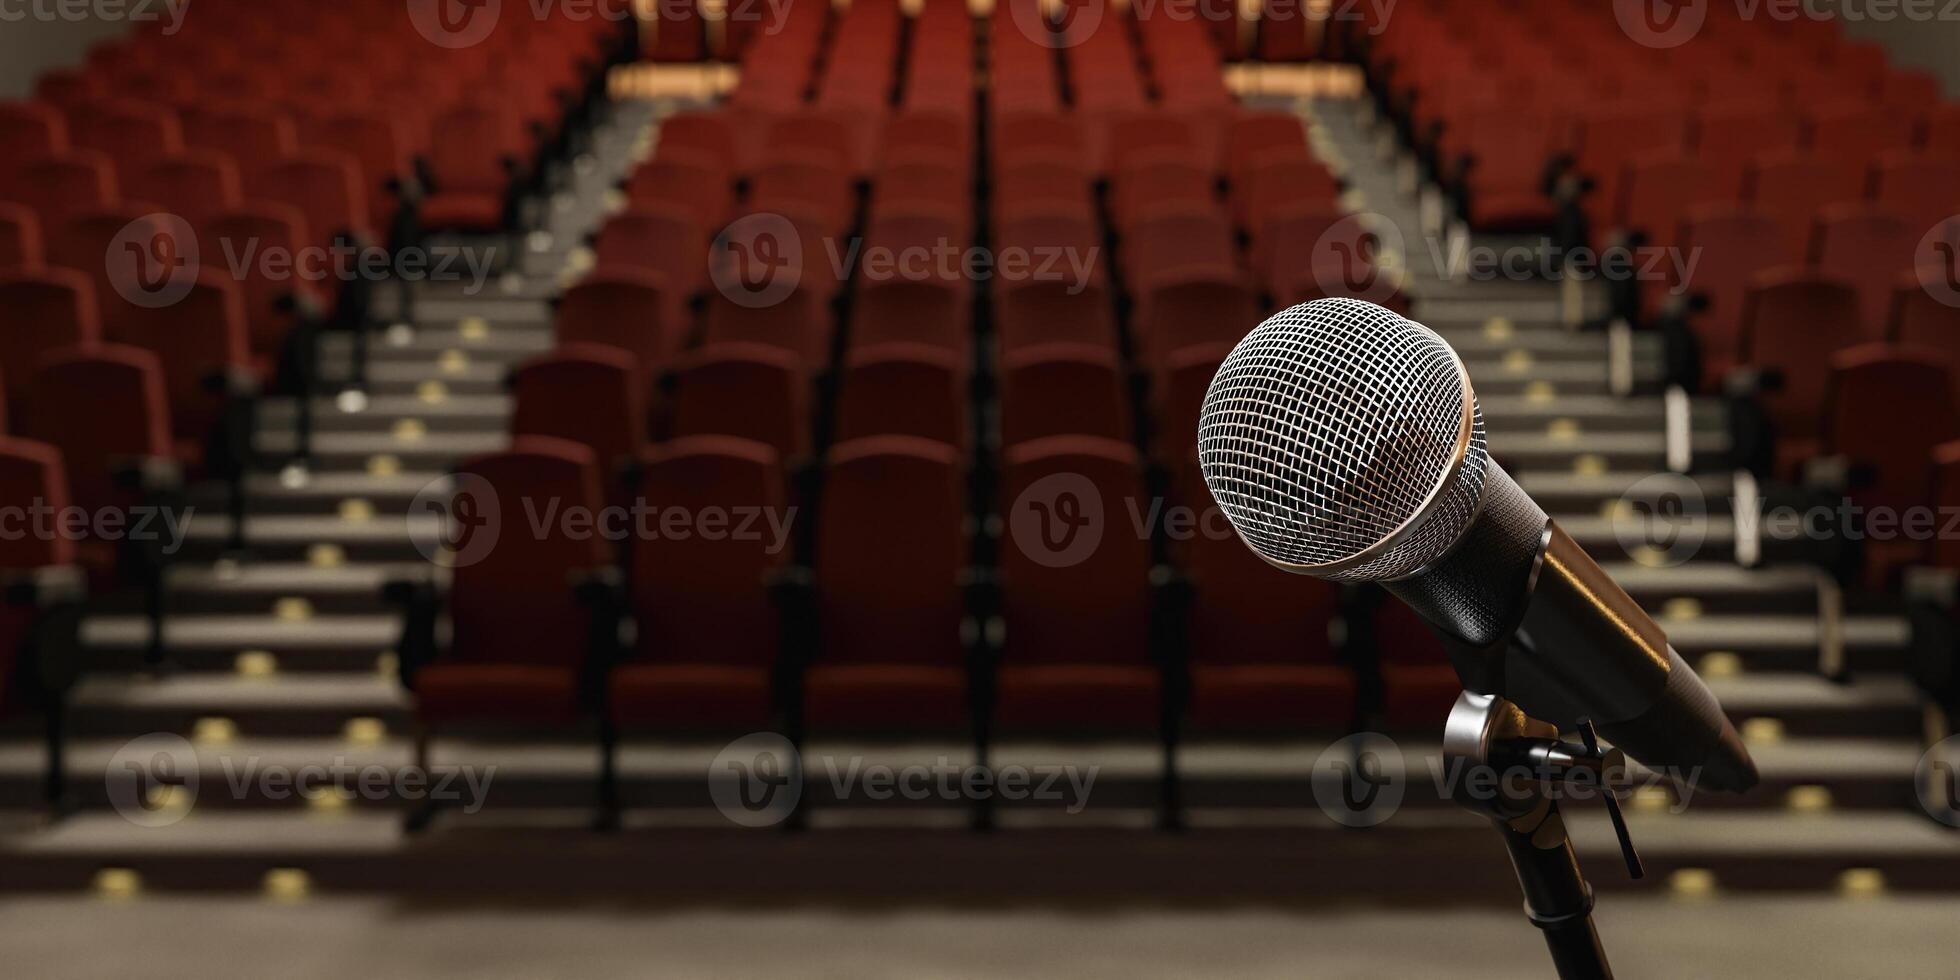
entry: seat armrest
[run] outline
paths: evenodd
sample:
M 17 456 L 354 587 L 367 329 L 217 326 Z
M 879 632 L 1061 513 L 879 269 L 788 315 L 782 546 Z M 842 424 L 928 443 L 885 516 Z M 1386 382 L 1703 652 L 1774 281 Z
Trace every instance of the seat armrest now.
M 413 690 L 415 677 L 421 668 L 434 661 L 439 653 L 436 629 L 444 599 L 440 586 L 429 576 L 389 580 L 383 587 L 382 595 L 385 600 L 404 609 L 402 636 L 397 648 L 398 671 L 404 687 Z

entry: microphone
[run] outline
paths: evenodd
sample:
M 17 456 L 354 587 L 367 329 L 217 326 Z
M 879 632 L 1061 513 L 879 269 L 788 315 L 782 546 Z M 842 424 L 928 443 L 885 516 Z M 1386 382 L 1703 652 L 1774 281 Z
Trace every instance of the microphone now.
M 1585 719 L 1627 755 L 1677 781 L 1738 793 L 1757 783 L 1755 764 L 1711 692 L 1668 642 L 1662 630 L 1487 454 L 1483 418 L 1466 369 L 1450 345 L 1429 329 L 1370 302 L 1338 298 L 1304 303 L 1268 318 L 1235 347 L 1211 382 L 1200 415 L 1198 449 L 1205 483 L 1241 538 L 1256 554 L 1283 570 L 1340 582 L 1377 582 L 1420 614 L 1441 638 L 1466 689 L 1511 700 L 1528 714 L 1569 730 Z

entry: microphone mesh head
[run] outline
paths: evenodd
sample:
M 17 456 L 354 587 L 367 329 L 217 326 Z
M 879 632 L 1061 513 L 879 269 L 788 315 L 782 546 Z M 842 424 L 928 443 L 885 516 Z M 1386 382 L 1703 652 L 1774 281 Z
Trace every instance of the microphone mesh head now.
M 1447 552 L 1475 516 L 1488 460 L 1480 411 L 1459 358 L 1437 334 L 1373 303 L 1348 299 L 1324 299 L 1293 307 L 1271 317 L 1241 341 L 1219 369 L 1204 400 L 1199 425 L 1199 457 L 1207 487 L 1241 536 L 1259 555 L 1282 567 L 1340 581 L 1381 581 L 1411 575 Z

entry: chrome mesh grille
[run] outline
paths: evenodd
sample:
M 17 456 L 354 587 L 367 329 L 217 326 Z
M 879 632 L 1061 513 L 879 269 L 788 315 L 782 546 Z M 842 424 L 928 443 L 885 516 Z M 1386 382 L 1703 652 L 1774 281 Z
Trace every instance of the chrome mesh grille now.
M 1459 363 L 1446 343 L 1433 332 L 1372 303 L 1348 299 L 1324 299 L 1293 307 L 1268 319 L 1238 344 L 1218 371 L 1204 400 L 1199 425 L 1198 452 L 1207 487 L 1243 538 L 1265 557 L 1339 581 L 1395 579 L 1418 570 L 1447 551 L 1475 515 L 1487 458 L 1481 413 L 1471 395 L 1472 434 L 1462 466 L 1450 476 L 1460 438 L 1466 389 Z M 1316 567 L 1348 562 L 1400 531 L 1393 543 L 1351 565 L 1317 571 Z M 1404 528 L 1435 496 L 1435 508 L 1422 523 Z

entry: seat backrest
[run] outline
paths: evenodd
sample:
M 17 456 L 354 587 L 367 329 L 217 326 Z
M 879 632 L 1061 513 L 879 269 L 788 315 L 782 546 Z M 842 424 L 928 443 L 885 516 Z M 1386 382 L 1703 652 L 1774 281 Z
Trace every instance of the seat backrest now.
M 1874 189 L 1873 203 L 1879 208 L 1922 226 L 1929 226 L 1960 212 L 1960 153 L 1949 155 L 1925 155 L 1899 151 L 1881 157 L 1873 169 Z
M 1692 210 L 1683 224 L 1680 237 L 1681 247 L 1701 257 L 1683 288 L 1707 298 L 1708 308 L 1695 318 L 1694 325 L 1705 352 L 1721 364 L 1732 365 L 1739 352 L 1744 303 L 1750 283 L 1760 273 L 1796 262 L 1800 253 L 1773 218 L 1747 208 L 1732 206 L 1709 206 Z
M 1137 533 L 1131 516 L 1150 512 L 1143 498 L 1139 455 L 1127 444 L 1088 436 L 1056 436 L 1009 447 L 1004 451 L 1002 491 L 1008 535 L 1000 554 L 1001 603 L 1007 631 L 1005 663 L 1149 663 L 1150 560 L 1148 536 Z
M 83 274 L 67 269 L 47 268 L 38 270 L 0 270 L 0 380 L 17 398 L 28 390 L 37 366 L 48 353 L 70 347 L 100 342 L 101 326 L 92 283 Z
M 455 106 L 431 119 L 429 157 L 439 193 L 503 195 L 511 177 L 505 165 L 506 158 L 526 163 L 525 138 L 521 122 L 511 107 L 492 103 L 476 103 Z
M 785 208 L 805 210 L 820 221 L 822 230 L 829 235 L 841 234 L 849 223 L 854 196 L 848 171 L 814 159 L 782 159 L 758 169 L 751 181 L 749 204 L 755 210 L 776 211 Z M 821 243 L 804 242 L 806 250 Z
M 59 449 L 66 464 L 67 481 L 77 505 L 93 512 L 126 500 L 130 492 L 117 487 L 118 470 L 147 458 L 172 457 L 170 419 L 161 363 L 152 352 L 122 345 L 96 345 L 59 349 L 40 361 L 33 378 L 24 432 Z
M 1800 152 L 1759 155 L 1749 178 L 1748 199 L 1755 209 L 1775 219 L 1793 242 L 1809 241 L 1816 215 L 1827 206 L 1864 201 L 1865 182 L 1863 169 L 1845 164 L 1838 160 Z
M 313 149 L 347 153 L 356 161 L 370 211 L 369 225 L 378 233 L 387 230 L 390 215 L 398 202 L 385 186 L 406 173 L 409 165 L 409 142 L 401 123 L 384 113 L 349 111 L 329 115 L 312 125 L 309 146 Z
M 62 153 L 70 148 L 66 118 L 53 106 L 40 102 L 0 101 L 0 180 L 11 181 L 18 168 L 29 159 Z
M 1752 283 L 1745 300 L 1742 324 L 1742 363 L 1777 372 L 1781 377 L 1781 388 L 1764 396 L 1767 410 L 1782 436 L 1801 439 L 1815 433 L 1822 411 L 1831 353 L 1876 338 L 1862 326 L 1858 294 L 1850 285 L 1799 270 L 1789 269 L 1761 273 Z
M 1085 343 L 1114 349 L 1118 342 L 1112 300 L 1100 280 L 1083 283 L 1053 280 L 1031 280 L 1003 285 L 996 295 L 998 340 L 1003 354 L 1034 344 L 1063 341 Z
M 1853 489 L 1853 496 L 1865 507 L 1890 507 L 1896 512 L 1933 503 L 1928 460 L 1934 447 L 1958 436 L 1951 361 L 1939 351 L 1882 344 L 1867 344 L 1838 351 L 1830 356 L 1830 383 L 1823 429 L 1823 450 L 1874 470 L 1872 482 Z
M 1230 225 L 1217 208 L 1199 205 L 1155 210 L 1138 220 L 1126 233 L 1122 254 L 1134 292 L 1147 293 L 1160 283 L 1185 276 L 1193 270 L 1228 270 L 1237 266 L 1238 256 Z
M 131 99 L 109 98 L 88 101 L 68 109 L 69 135 L 74 146 L 104 153 L 120 163 L 125 161 L 138 165 L 177 154 L 185 147 L 184 134 L 175 113 L 165 107 Z
M 678 356 L 673 363 L 667 400 L 661 411 L 665 421 L 663 435 L 674 438 L 707 435 L 730 436 L 767 445 L 788 461 L 806 456 L 810 442 L 808 374 L 799 357 L 776 346 L 746 343 L 714 343 Z
M 38 268 L 44 262 L 44 249 L 38 217 L 33 210 L 24 205 L 0 201 L 0 271 Z
M 834 439 L 839 442 L 884 435 L 911 436 L 960 447 L 970 445 L 965 360 L 957 353 L 932 344 L 892 342 L 854 348 L 845 360 L 837 401 Z
M 143 348 L 156 354 L 163 370 L 173 423 L 179 439 L 201 439 L 209 434 L 218 417 L 221 400 L 208 389 L 209 379 L 220 370 L 244 369 L 251 363 L 244 304 L 238 283 L 218 269 L 205 268 L 194 277 L 174 276 L 165 289 L 181 298 L 170 304 L 153 307 L 129 306 L 121 319 L 106 326 L 104 336 L 112 342 Z
M 353 232 L 371 244 L 379 244 L 358 159 L 348 154 L 335 151 L 313 150 L 278 162 L 248 177 L 246 184 L 252 197 L 297 208 L 303 216 L 311 245 L 329 245 L 339 236 Z
M 1237 341 L 1249 327 L 1263 319 L 1258 300 L 1243 278 L 1233 274 L 1200 271 L 1189 276 L 1163 280 L 1144 297 L 1137 319 L 1137 342 L 1153 359 L 1174 350 L 1204 342 Z
M 700 289 L 707 276 L 708 241 L 690 211 L 679 205 L 642 202 L 608 218 L 594 242 L 595 266 L 602 269 L 623 268 L 647 270 L 659 275 L 663 283 L 689 297 Z
M 556 306 L 554 322 L 557 341 L 606 344 L 630 353 L 650 377 L 680 345 L 680 325 L 665 323 L 665 281 L 653 272 L 612 268 L 599 270 L 564 291 Z
M 718 231 L 727 218 L 733 201 L 733 186 L 726 170 L 720 169 L 714 158 L 688 150 L 671 150 L 637 168 L 629 179 L 626 191 L 628 199 L 633 205 L 664 204 L 685 207 L 692 214 L 698 229 Z
M 567 665 L 564 659 L 584 657 L 591 615 L 572 594 L 574 573 L 597 570 L 609 562 L 609 542 L 573 516 L 580 509 L 596 519 L 604 505 L 597 460 L 584 445 L 543 437 L 515 439 L 508 451 L 469 459 L 456 469 L 460 476 L 482 481 L 495 493 L 503 527 L 495 543 L 474 562 L 457 562 L 448 596 L 454 637 L 444 659 L 457 662 Z M 533 514 L 544 526 L 532 526 Z
M 1153 452 L 1162 460 L 1174 460 L 1193 451 L 1198 439 L 1198 422 L 1204 398 L 1215 375 L 1234 345 L 1228 342 L 1215 342 L 1188 346 L 1168 352 L 1163 359 L 1163 367 L 1157 378 L 1156 419 Z
M 1719 203 L 1730 198 L 1714 189 L 1710 170 L 1697 160 L 1676 149 L 1635 155 L 1627 161 L 1613 215 L 1617 228 L 1646 232 L 1648 240 L 1662 244 L 1673 244 L 1683 221 L 1692 209 L 1701 205 Z
M 849 339 L 852 348 L 898 342 L 926 344 L 940 348 L 963 360 L 971 343 L 967 330 L 970 319 L 970 302 L 957 281 L 938 279 L 915 281 L 900 279 L 882 279 L 866 283 L 860 290 L 852 311 Z
M 243 206 L 243 193 L 239 175 L 229 156 L 216 151 L 190 150 L 162 160 L 125 177 L 126 191 L 135 199 L 154 202 L 168 208 L 197 227 L 202 227 L 220 213 Z
M 228 153 L 243 174 L 254 174 L 299 150 L 298 135 L 293 120 L 286 113 L 267 107 L 240 105 L 213 105 L 188 113 L 185 123 L 186 140 L 190 146 Z
M 679 150 L 710 155 L 724 172 L 732 171 L 738 163 L 733 131 L 724 118 L 714 113 L 706 112 L 684 112 L 668 117 L 658 127 L 655 148 L 655 159 L 665 159 L 670 152 Z
M 619 485 L 622 465 L 642 450 L 647 442 L 647 387 L 637 362 L 625 351 L 599 344 L 564 343 L 554 350 L 525 361 L 512 372 L 509 384 L 514 403 L 510 431 L 514 437 L 545 436 L 581 444 L 593 451 L 603 485 L 609 488 Z
M 1259 154 L 1282 149 L 1307 147 L 1305 130 L 1298 115 L 1284 112 L 1262 112 L 1241 114 L 1231 122 L 1226 135 L 1226 160 L 1228 173 L 1235 182 Z
M 787 505 L 783 470 L 776 452 L 766 445 L 729 437 L 701 436 L 674 440 L 641 456 L 641 482 L 636 501 L 656 515 L 672 511 L 695 516 L 697 522 L 716 512 L 727 516 L 724 531 L 708 534 L 705 528 L 683 535 L 658 534 L 636 537 L 632 553 L 632 578 L 640 655 L 654 661 L 732 663 L 766 666 L 774 662 L 781 646 L 775 612 L 764 588 L 768 575 L 787 561 L 796 512 Z
M 703 337 L 709 343 L 747 343 L 771 346 L 793 355 L 806 373 L 817 371 L 829 366 L 833 334 L 829 306 L 806 281 L 776 303 L 758 307 L 739 303 L 719 290 L 709 292 Z
M 815 562 L 825 662 L 899 662 L 957 664 L 961 649 L 960 631 L 963 608 L 959 579 L 967 560 L 963 479 L 956 449 L 939 443 L 903 436 L 885 436 L 856 440 L 833 447 L 826 462 Z
M 295 320 L 292 313 L 281 309 L 282 301 L 290 295 L 312 293 L 320 284 L 305 277 L 322 275 L 327 271 L 311 262 L 301 262 L 301 250 L 310 243 L 302 211 L 284 204 L 258 203 L 226 212 L 209 221 L 204 235 L 211 259 L 239 264 L 229 271 L 235 276 L 245 306 L 251 349 L 267 357 L 281 350 Z
M 1897 344 L 1940 351 L 1960 362 L 1960 265 L 1949 264 L 1944 270 L 1931 264 L 1901 275 L 1894 281 L 1894 297 L 1887 321 L 1887 336 Z
M 67 151 L 22 161 L 15 175 L 21 186 L 35 189 L 30 199 L 18 201 L 35 209 L 44 228 L 50 236 L 75 216 L 86 211 L 113 206 L 120 195 L 113 159 L 95 150 L 72 149 Z
M 1900 274 L 1913 270 L 1916 251 L 1924 230 L 1893 214 L 1864 205 L 1839 205 L 1820 211 L 1811 248 L 1811 264 L 1820 274 L 1852 284 L 1861 295 L 1863 321 L 1874 337 L 1882 336 L 1889 317 L 1893 285 Z
M 1062 342 L 1028 345 L 1003 356 L 1001 368 L 1000 417 L 1000 445 L 1008 447 L 1051 436 L 1066 435 L 1094 436 L 1125 444 L 1135 440 L 1135 428 L 1120 359 L 1106 346 Z
M 1861 170 L 1875 157 L 1890 151 L 1908 149 L 1916 143 L 1918 121 L 1915 114 L 1902 108 L 1880 108 L 1862 97 L 1836 100 L 1812 108 L 1809 113 L 1807 131 L 1808 145 L 1813 153 Z
M 1712 188 L 1720 194 L 1731 197 L 1743 194 L 1745 177 L 1758 154 L 1794 151 L 1802 138 L 1801 118 L 1774 100 L 1739 99 L 1712 103 L 1700 109 L 1696 119 L 1695 158 L 1707 168 Z
M 0 435 L 0 497 L 14 506 L 26 507 L 38 504 L 51 513 L 59 513 L 71 505 L 60 452 L 54 447 L 43 443 Z M 55 533 L 0 534 L 0 571 L 21 572 L 47 566 L 72 564 L 74 560 L 74 542 L 70 535 Z

